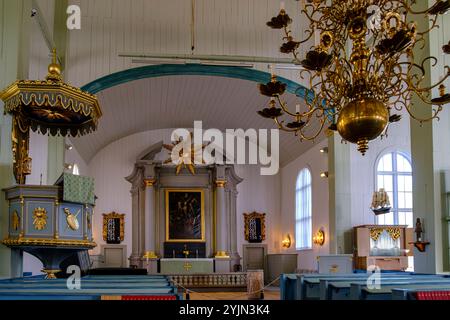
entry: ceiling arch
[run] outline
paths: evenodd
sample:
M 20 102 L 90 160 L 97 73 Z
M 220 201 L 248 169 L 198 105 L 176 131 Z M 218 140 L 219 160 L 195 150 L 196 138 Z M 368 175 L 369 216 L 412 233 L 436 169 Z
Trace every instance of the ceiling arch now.
M 103 113 L 97 131 L 89 135 L 71 139 L 80 154 L 87 163 L 102 149 L 109 144 L 124 137 L 140 132 L 158 129 L 173 128 L 192 128 L 195 120 L 203 120 L 203 129 L 215 128 L 221 130 L 242 128 L 267 129 L 274 129 L 274 122 L 259 116 L 255 113 L 267 105 L 268 99 L 260 94 L 256 84 L 270 81 L 270 74 L 262 71 L 238 67 L 209 66 L 196 64 L 187 65 L 166 65 L 146 66 L 122 71 L 98 79 L 82 87 L 86 91 L 97 94 Z M 292 134 L 280 132 L 280 160 L 282 165 L 294 159 L 311 147 L 312 143 L 302 142 Z M 295 106 L 307 95 L 313 94 L 308 89 L 288 79 L 278 78 L 288 86 L 284 97 L 289 106 Z

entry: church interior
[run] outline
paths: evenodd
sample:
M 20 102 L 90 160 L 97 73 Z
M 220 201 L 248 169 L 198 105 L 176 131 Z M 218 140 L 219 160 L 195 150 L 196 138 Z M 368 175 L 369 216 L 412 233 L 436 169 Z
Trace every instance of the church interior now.
M 0 300 L 196 300 L 221 299 L 264 300 L 450 300 L 450 143 L 450 64 L 450 1 L 446 0 L 285 0 L 0 0 L 0 269 Z

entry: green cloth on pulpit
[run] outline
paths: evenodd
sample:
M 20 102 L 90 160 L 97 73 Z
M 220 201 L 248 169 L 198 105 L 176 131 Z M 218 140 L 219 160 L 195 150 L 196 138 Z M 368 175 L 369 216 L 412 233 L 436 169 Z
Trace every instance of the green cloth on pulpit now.
M 95 205 L 94 183 L 94 179 L 90 177 L 75 175 L 68 173 L 63 173 L 57 181 L 56 181 L 55 185 L 59 185 L 62 186 L 63 192 L 63 201 L 77 203 L 88 204 Z
M 167 259 L 161 259 L 160 262 L 161 274 L 206 274 L 214 272 L 214 263 L 213 259 L 207 259 L 203 258 L 199 259 L 193 259 L 189 258 L 185 259 L 181 258 L 169 258 Z

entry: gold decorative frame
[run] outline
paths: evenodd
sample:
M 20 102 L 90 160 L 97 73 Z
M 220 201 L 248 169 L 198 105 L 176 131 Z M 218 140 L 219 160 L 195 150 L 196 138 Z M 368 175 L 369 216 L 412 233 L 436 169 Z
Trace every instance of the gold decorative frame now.
M 125 214 L 123 214 L 117 213 L 113 211 L 113 212 L 105 214 L 106 213 L 102 214 L 103 216 L 103 240 L 107 242 L 107 230 L 108 220 L 111 219 L 115 219 L 119 218 L 120 220 L 120 240 L 124 242 L 124 224 L 125 224 L 124 220 Z
M 176 189 L 165 189 L 165 224 L 166 226 L 165 231 L 166 237 L 165 235 L 166 242 L 205 242 L 205 214 L 204 207 L 205 209 L 204 202 L 204 190 L 196 188 L 192 189 L 187 189 L 180 188 Z M 201 239 L 170 239 L 169 236 L 169 194 L 177 192 L 197 192 L 201 194 Z
M 244 218 L 245 236 L 245 240 L 249 242 L 249 223 L 251 219 L 260 219 L 261 221 L 261 237 L 262 241 L 264 241 L 266 237 L 265 232 L 265 213 L 251 212 L 253 213 L 244 213 Z

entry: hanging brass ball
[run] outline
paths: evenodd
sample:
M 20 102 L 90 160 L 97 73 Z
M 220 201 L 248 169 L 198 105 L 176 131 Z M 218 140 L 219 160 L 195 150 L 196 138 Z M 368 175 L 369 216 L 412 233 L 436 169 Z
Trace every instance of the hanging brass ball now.
M 368 148 L 368 143 L 369 141 L 377 138 L 384 130 L 388 123 L 389 113 L 384 103 L 372 98 L 361 98 L 350 102 L 340 111 L 337 123 L 337 130 L 342 138 L 352 143 L 356 143 L 358 146 L 358 150 L 364 155 Z

